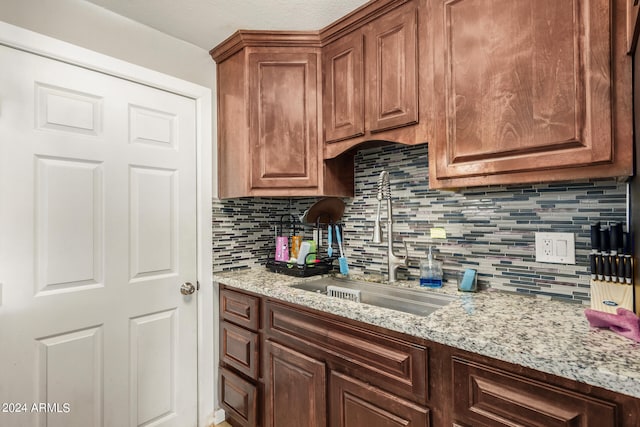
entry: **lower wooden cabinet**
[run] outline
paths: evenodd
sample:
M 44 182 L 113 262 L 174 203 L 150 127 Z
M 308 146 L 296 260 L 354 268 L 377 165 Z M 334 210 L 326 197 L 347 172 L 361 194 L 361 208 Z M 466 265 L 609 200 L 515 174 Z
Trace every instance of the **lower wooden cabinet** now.
M 429 427 L 429 410 L 358 380 L 337 372 L 331 372 L 330 377 L 329 391 L 330 401 L 329 407 L 330 417 L 330 426 L 345 427 Z
M 265 427 L 326 427 L 326 368 L 323 362 L 310 357 L 279 344 L 266 340 L 265 345 L 265 364 L 266 412 Z
M 234 323 L 235 317 L 221 309 L 221 336 L 220 403 L 229 416 L 228 421 L 236 427 L 508 427 L 638 427 L 640 418 L 640 399 L 635 398 L 473 353 L 293 304 L 231 289 L 222 285 L 226 302 L 252 300 L 251 310 L 232 310 L 251 314 L 238 323 L 252 325 L 249 330 Z M 254 318 L 261 313 L 261 320 Z
M 262 425 L 261 414 L 262 399 L 261 388 L 260 349 L 262 338 L 260 331 L 261 327 L 261 310 L 262 298 L 256 295 L 238 291 L 221 284 L 219 312 L 220 321 L 219 332 L 219 350 L 220 364 L 219 379 L 220 405 L 226 412 L 228 422 L 235 427 L 254 427 Z
M 254 427 L 258 425 L 258 414 L 257 407 L 258 401 L 257 394 L 257 387 L 226 368 L 220 368 L 220 400 L 232 425 L 240 427 Z
M 453 392 L 454 418 L 463 425 L 475 426 L 508 427 L 516 426 L 529 427 L 554 427 L 569 426 L 592 427 L 617 427 L 615 404 L 567 390 L 478 363 L 455 357 L 452 360 L 454 385 Z
M 259 336 L 255 333 L 244 329 L 223 321 L 220 328 L 221 334 L 220 340 L 221 342 L 220 354 L 222 363 L 226 364 L 253 379 L 258 379 L 258 346 Z

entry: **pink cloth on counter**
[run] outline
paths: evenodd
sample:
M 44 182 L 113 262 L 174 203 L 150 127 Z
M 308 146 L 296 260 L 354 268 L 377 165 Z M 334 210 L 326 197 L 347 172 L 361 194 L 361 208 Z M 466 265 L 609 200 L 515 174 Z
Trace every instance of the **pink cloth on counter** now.
M 617 314 L 608 313 L 590 309 L 585 309 L 585 314 L 589 322 L 591 327 L 603 328 L 606 327 L 620 335 L 640 343 L 640 318 L 633 312 L 624 308 L 617 308 Z

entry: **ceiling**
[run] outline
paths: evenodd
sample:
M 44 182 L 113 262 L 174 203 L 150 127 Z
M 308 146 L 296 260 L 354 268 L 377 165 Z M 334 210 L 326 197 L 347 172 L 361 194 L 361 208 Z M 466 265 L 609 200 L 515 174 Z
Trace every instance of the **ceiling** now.
M 365 3 L 368 0 L 86 0 L 121 15 L 208 50 L 214 47 L 238 29 L 269 30 L 318 30 Z

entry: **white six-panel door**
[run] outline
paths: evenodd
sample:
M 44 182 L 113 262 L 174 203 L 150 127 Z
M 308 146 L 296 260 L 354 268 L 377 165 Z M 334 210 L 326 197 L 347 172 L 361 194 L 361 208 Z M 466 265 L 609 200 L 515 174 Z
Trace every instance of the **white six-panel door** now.
M 196 284 L 196 191 L 195 102 L 188 98 L 0 45 L 0 251 L 0 405 L 0 426 L 90 427 L 159 426 L 191 427 L 197 423 L 197 294 L 182 296 L 180 286 L 187 281 Z

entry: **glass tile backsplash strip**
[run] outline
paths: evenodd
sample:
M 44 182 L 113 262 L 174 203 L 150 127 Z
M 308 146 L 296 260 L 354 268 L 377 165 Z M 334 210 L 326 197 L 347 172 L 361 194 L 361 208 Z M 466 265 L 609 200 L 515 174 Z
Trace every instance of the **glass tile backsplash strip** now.
M 589 250 L 589 225 L 593 222 L 626 222 L 626 185 L 613 179 L 524 185 L 477 187 L 452 191 L 430 190 L 428 183 L 428 145 L 412 146 L 390 145 L 384 147 L 362 150 L 356 156 L 355 183 L 355 198 L 345 199 L 345 248 L 351 271 L 362 274 L 386 274 L 386 244 L 374 245 L 370 242 L 376 206 L 376 186 L 379 173 L 383 170 L 389 171 L 394 208 L 394 225 L 396 248 L 400 252 L 402 240 L 407 242 L 410 259 L 408 268 L 399 270 L 399 278 L 417 280 L 419 261 L 426 257 L 430 244 L 445 270 L 445 279 L 453 277 L 454 272 L 470 268 L 478 270 L 480 286 L 514 292 L 542 295 L 579 302 L 589 300 L 588 254 Z M 272 246 L 274 213 L 301 213 L 314 202 L 314 198 L 280 199 L 247 198 L 214 202 L 214 271 L 262 265 Z M 576 236 L 576 265 L 535 263 L 534 235 L 536 231 L 573 232 Z M 447 239 L 432 239 L 429 232 L 432 227 L 446 228 Z

